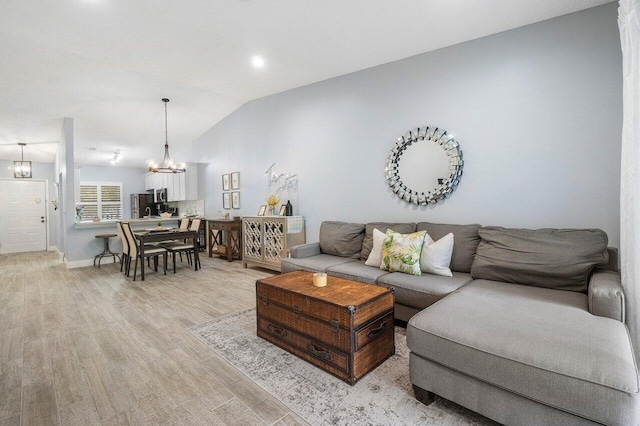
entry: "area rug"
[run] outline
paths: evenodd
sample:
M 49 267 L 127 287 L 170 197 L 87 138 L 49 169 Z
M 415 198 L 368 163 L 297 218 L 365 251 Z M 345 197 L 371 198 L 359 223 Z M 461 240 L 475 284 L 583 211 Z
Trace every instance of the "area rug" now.
M 495 424 L 489 420 L 460 406 L 439 398 L 428 407 L 415 400 L 410 384 L 408 367 L 409 357 L 404 329 L 397 327 L 395 335 L 396 354 L 352 386 L 315 367 L 256 336 L 256 313 L 254 308 L 190 328 L 190 332 L 206 345 L 225 359 L 258 385 L 312 425 L 456 425 Z

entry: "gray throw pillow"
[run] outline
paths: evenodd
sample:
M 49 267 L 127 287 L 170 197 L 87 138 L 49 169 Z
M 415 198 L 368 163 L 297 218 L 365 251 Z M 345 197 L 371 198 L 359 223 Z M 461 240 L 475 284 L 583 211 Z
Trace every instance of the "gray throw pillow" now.
M 363 240 L 365 228 L 363 224 L 334 221 L 324 221 L 320 227 L 319 241 L 321 252 L 323 253 L 342 257 L 359 258 Z
M 384 233 L 389 229 L 402 234 L 408 234 L 416 231 L 416 223 L 399 223 L 375 222 L 366 224 L 364 239 L 362 245 L 362 250 L 360 254 L 360 259 L 366 261 L 373 247 L 373 230 L 376 229 Z
M 440 224 L 425 222 L 419 222 L 416 227 L 416 231 L 426 230 L 433 240 L 437 241 L 449 233 L 452 233 L 454 237 L 454 245 L 451 259 L 450 268 L 453 271 L 468 273 L 469 274 L 480 239 L 478 232 L 482 225 L 475 224 L 463 225 Z
M 596 266 L 606 265 L 608 261 L 607 245 L 608 241 L 606 233 L 598 229 L 541 229 L 537 230 L 515 229 L 508 229 L 500 227 L 486 227 L 479 230 L 480 240 L 471 270 L 471 274 L 474 279 L 484 279 L 563 290 L 582 292 L 586 291 L 591 273 Z

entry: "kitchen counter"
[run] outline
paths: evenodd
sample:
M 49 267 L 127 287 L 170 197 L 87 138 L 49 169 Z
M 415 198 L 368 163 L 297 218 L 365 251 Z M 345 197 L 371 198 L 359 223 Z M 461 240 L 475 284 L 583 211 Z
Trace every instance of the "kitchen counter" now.
M 166 222 L 175 222 L 180 221 L 183 217 L 173 216 L 168 218 L 157 217 L 148 218 L 144 219 L 123 219 L 122 221 L 131 223 L 134 228 L 138 228 L 143 225 L 147 225 L 152 224 L 155 226 L 159 222 L 165 223 Z M 111 226 L 115 228 L 115 224 L 117 220 L 114 219 L 110 220 L 104 220 L 96 222 L 90 221 L 85 221 L 75 224 L 76 229 L 102 228 Z

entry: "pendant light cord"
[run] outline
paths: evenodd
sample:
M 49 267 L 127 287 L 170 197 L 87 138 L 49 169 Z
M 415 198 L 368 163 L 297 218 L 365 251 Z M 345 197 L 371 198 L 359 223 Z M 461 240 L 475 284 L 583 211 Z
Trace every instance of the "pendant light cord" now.
M 168 109 L 167 104 L 169 101 L 168 97 L 161 100 L 165 103 L 165 137 L 164 156 L 162 161 L 159 165 L 152 160 L 149 160 L 148 164 L 149 166 L 149 171 L 156 173 L 184 173 L 186 170 L 185 166 L 181 167 L 177 166 L 173 161 L 170 156 L 169 152 L 168 137 Z

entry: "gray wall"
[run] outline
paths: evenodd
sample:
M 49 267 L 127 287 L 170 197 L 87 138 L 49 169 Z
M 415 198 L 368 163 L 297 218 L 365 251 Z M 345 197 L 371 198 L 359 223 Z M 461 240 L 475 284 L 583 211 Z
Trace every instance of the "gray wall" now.
M 298 206 L 307 221 L 307 241 L 316 241 L 321 220 L 338 220 L 365 222 L 377 220 L 422 221 L 527 227 L 599 227 L 608 233 L 611 245 L 619 245 L 619 185 L 622 102 L 621 59 L 616 4 L 610 4 L 369 69 L 250 102 L 205 133 L 194 143 L 193 151 L 199 153 L 200 161 L 211 163 L 200 172 L 200 187 L 207 201 L 207 212 L 222 211 L 220 174 L 232 171 L 241 171 L 241 210 L 231 210 L 231 214 L 255 215 L 268 192 L 263 172 L 275 161 L 279 172 L 298 173 L 300 180 Z M 464 154 L 465 166 L 461 184 L 450 199 L 438 206 L 414 207 L 398 200 L 386 185 L 384 177 L 385 159 L 396 138 L 412 128 L 431 124 L 456 134 Z
M 74 174 L 74 123 L 72 118 L 65 117 L 63 120 L 56 158 L 56 165 L 55 169 L 58 174 L 60 183 L 60 212 L 59 217 L 61 229 L 59 233 L 59 243 L 58 248 L 69 260 L 69 253 L 75 246 L 72 236 L 75 223 L 75 208 L 74 189 L 75 185 Z
M 144 192 L 144 176 L 145 170 L 136 168 L 112 167 L 82 166 L 80 169 L 80 181 L 93 181 L 122 182 L 124 198 L 123 202 L 124 216 L 127 219 L 130 211 L 130 205 L 129 194 L 132 193 Z M 101 252 L 103 247 L 103 240 L 94 238 L 96 234 L 115 232 L 115 225 L 104 228 L 90 228 L 80 229 L 76 228 L 74 224 L 70 229 L 67 236 L 68 240 L 67 262 L 73 262 L 73 266 L 86 266 L 82 264 L 76 262 L 92 259 L 97 254 Z M 115 251 L 121 248 L 118 242 L 114 239 L 114 243 L 113 250 Z

